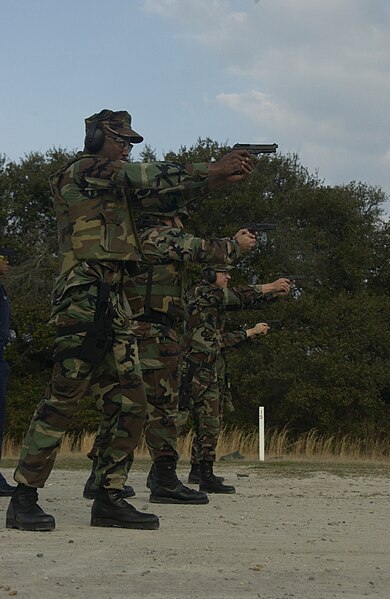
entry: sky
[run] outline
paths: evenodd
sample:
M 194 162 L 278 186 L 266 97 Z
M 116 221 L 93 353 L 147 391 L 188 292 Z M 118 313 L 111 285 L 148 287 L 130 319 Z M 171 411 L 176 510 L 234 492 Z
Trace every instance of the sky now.
M 0 153 L 15 161 L 32 151 L 46 152 L 50 148 L 80 149 L 84 142 L 84 118 L 103 109 L 128 110 L 133 118 L 133 126 L 162 159 L 163 152 L 194 144 L 198 138 L 209 137 L 218 142 L 277 143 L 282 154 L 297 153 L 303 166 L 330 186 L 358 180 L 390 191 L 390 0 L 14 0 L 0 0 L 0 64 L 1 68 Z M 390 197 L 385 207 L 390 215 Z

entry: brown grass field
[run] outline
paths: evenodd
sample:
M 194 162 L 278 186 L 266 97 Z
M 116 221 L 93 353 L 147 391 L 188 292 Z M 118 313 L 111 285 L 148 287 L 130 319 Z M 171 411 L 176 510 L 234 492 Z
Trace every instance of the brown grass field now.
M 265 453 L 267 459 L 276 460 L 326 462 L 367 462 L 390 463 L 390 441 L 385 441 L 378 439 L 363 440 L 354 438 L 349 435 L 340 436 L 334 435 L 328 436 L 320 435 L 316 430 L 312 430 L 299 436 L 292 441 L 290 430 L 286 429 L 269 431 L 265 437 Z M 217 458 L 237 452 L 247 461 L 257 461 L 259 457 L 259 439 L 257 431 L 248 432 L 238 428 L 224 428 L 221 433 L 217 447 Z M 87 433 L 80 438 L 69 435 L 64 436 L 59 453 L 59 457 L 82 458 L 87 454 L 93 444 L 94 434 Z M 193 433 L 190 432 L 178 438 L 178 453 L 184 461 L 189 459 Z M 18 457 L 20 450 L 20 444 L 9 438 L 5 438 L 3 458 L 12 460 Z M 144 438 L 135 453 L 135 457 L 142 460 L 149 457 Z

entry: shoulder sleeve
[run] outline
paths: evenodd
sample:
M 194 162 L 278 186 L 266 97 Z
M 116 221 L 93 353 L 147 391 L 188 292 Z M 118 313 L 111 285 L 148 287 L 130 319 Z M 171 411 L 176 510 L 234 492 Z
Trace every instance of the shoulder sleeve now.
M 238 331 L 224 333 L 221 338 L 221 348 L 227 348 L 232 347 L 240 344 L 248 339 L 246 332 L 241 330 L 236 330 Z
M 239 304 L 242 308 L 249 307 L 253 308 L 258 305 L 259 307 L 265 302 L 269 301 L 271 299 L 270 294 L 264 294 L 262 291 L 262 285 L 241 285 L 229 289 L 233 301 L 229 305 L 237 305 L 236 299 L 238 298 Z
M 197 302 L 201 306 L 208 307 L 206 306 L 217 307 L 224 306 L 230 303 L 237 302 L 239 305 L 239 297 L 230 289 L 225 289 L 213 286 L 209 284 L 205 284 L 203 285 L 198 285 L 195 289 L 192 295 L 192 300 Z
M 173 228 L 161 230 L 158 241 L 170 260 L 176 260 L 182 262 L 192 262 L 204 264 L 231 264 L 240 256 L 240 249 L 238 244 L 235 240 L 229 239 L 205 240 L 179 229 Z
M 245 286 L 240 286 L 229 288 L 223 288 L 215 287 L 209 284 L 205 284 L 196 286 L 193 298 L 202 305 L 206 305 L 220 307 L 238 309 L 248 306 L 252 307 L 269 300 L 268 295 L 263 294 L 261 285 Z
M 209 193 L 206 163 L 184 164 L 166 162 L 130 163 L 118 160 L 120 167 L 115 178 L 129 190 L 129 199 L 132 205 L 141 208 L 161 208 L 170 211 L 183 206 L 196 199 L 200 198 Z

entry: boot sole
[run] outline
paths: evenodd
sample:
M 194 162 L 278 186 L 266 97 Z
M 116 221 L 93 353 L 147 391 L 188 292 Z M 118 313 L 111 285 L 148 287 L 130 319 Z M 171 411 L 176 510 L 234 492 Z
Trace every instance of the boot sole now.
M 34 525 L 22 525 L 18 523 L 13 520 L 8 518 L 6 521 L 6 528 L 13 529 L 42 532 L 54 530 L 55 528 L 55 523 L 44 523 L 38 526 Z
M 97 492 L 95 493 L 83 493 L 83 498 L 85 499 L 92 500 L 96 499 L 98 493 Z M 136 495 L 135 491 L 134 493 L 130 494 L 126 494 L 128 493 L 122 495 L 122 499 L 127 499 L 131 497 L 135 497 Z
M 83 493 L 83 498 L 86 499 L 91 500 L 96 499 L 97 493 L 92 494 L 88 493 Z
M 153 530 L 157 530 L 159 527 L 159 522 L 132 523 L 130 522 L 118 522 L 117 520 L 97 518 L 91 518 L 90 526 L 103 527 L 125 528 L 128 529 Z
M 200 490 L 205 492 L 209 494 L 213 493 L 216 494 L 235 494 L 236 492 L 236 490 L 220 491 L 208 488 L 200 488 Z
M 198 505 L 202 505 L 210 503 L 209 502 L 208 498 L 201 499 L 195 500 L 191 500 L 185 501 L 174 498 L 164 497 L 155 497 L 151 495 L 150 496 L 148 501 L 152 503 L 165 504 Z
M 200 484 L 200 479 L 199 477 L 195 479 L 191 478 L 188 478 L 188 483 L 191 484 Z M 224 477 L 215 477 L 222 483 L 225 481 Z

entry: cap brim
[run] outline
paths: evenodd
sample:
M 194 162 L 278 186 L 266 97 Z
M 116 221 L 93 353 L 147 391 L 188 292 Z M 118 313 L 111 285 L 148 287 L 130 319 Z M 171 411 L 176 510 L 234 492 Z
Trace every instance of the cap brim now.
M 13 255 L 15 252 L 15 250 L 9 248 L 1 247 L 0 248 L 0 255 L 9 256 L 9 255 Z
M 144 139 L 143 137 L 133 130 L 131 129 L 117 128 L 119 129 L 115 129 L 116 133 L 122 137 L 127 137 L 132 144 L 141 143 Z
M 216 271 L 217 272 L 228 272 L 235 269 L 235 266 L 231 265 L 228 265 L 224 266 L 219 266 L 221 267 L 215 266 L 216 267 L 210 266 L 210 268 Z

